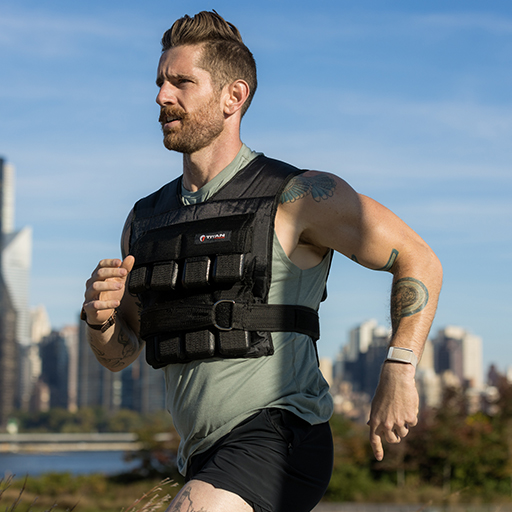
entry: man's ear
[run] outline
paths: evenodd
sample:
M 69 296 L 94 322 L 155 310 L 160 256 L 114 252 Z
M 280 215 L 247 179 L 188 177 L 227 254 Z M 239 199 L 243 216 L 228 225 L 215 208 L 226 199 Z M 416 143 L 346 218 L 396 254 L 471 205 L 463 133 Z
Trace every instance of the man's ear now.
M 248 84 L 243 80 L 239 79 L 230 84 L 226 87 L 225 92 L 224 113 L 227 115 L 232 115 L 241 109 L 241 108 L 247 99 L 250 93 L 250 89 Z

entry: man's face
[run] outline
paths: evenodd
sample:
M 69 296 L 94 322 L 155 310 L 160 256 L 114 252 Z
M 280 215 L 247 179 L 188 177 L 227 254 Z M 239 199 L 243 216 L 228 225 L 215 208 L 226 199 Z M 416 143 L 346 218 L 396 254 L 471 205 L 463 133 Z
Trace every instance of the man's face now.
M 157 85 L 160 89 L 156 99 L 161 108 L 160 120 L 164 137 L 164 144 L 167 149 L 187 154 L 192 154 L 210 145 L 221 133 L 224 127 L 224 116 L 220 102 L 220 92 L 212 83 L 210 72 L 198 67 L 197 63 L 202 49 L 198 46 L 179 46 L 168 50 L 162 55 L 158 66 Z

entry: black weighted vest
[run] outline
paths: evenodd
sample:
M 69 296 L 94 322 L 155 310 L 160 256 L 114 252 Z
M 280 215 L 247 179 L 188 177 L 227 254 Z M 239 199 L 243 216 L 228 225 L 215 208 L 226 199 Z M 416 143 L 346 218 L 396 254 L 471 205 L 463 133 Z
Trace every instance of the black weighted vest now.
M 141 337 L 146 343 L 146 360 L 155 368 L 207 358 L 260 357 L 274 354 L 271 331 L 297 332 L 306 334 L 316 341 L 319 336 L 318 314 L 315 310 L 302 306 L 267 304 L 271 273 L 274 221 L 280 196 L 288 181 L 302 171 L 281 162 L 260 156 L 249 164 L 208 200 L 200 204 L 184 206 L 180 200 L 181 178 L 177 179 L 136 203 L 131 227 L 130 252 L 136 259 L 129 281 L 129 292 L 138 295 L 141 305 Z

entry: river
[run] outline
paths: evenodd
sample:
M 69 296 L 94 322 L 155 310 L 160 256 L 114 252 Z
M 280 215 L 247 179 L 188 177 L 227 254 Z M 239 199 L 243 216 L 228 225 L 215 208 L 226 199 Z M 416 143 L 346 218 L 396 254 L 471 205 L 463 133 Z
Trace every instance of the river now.
M 61 473 L 68 472 L 74 475 L 101 473 L 107 475 L 111 475 L 127 471 L 137 466 L 137 462 L 126 463 L 123 459 L 125 451 L 85 451 L 71 452 L 47 453 L 0 453 L 0 477 L 11 474 L 17 477 L 30 476 L 37 476 L 49 472 L 57 472 Z

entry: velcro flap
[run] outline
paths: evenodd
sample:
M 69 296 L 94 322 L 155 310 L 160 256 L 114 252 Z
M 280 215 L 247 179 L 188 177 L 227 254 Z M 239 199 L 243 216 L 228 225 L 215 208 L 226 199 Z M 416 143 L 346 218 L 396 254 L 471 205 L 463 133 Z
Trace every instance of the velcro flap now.
M 178 264 L 175 260 L 171 262 L 162 264 L 155 264 L 153 268 L 151 279 L 151 288 L 155 290 L 161 290 L 176 289 L 178 277 Z
M 182 280 L 182 284 L 184 288 L 197 288 L 204 287 L 208 285 L 211 263 L 209 256 L 200 256 L 202 257 L 188 258 L 186 259 L 184 264 Z
M 235 330 L 218 333 L 219 339 L 219 353 L 225 357 L 242 357 L 247 354 L 250 348 L 250 333 L 245 331 Z
M 170 337 L 158 342 L 158 352 L 159 360 L 168 364 L 179 362 L 184 359 L 185 354 L 183 352 L 181 345 L 181 341 L 179 335 L 174 337 Z
M 230 284 L 241 280 L 243 276 L 244 266 L 244 261 L 245 259 L 243 254 L 233 254 L 231 255 L 217 255 L 214 261 L 212 273 L 212 282 L 220 284 Z
M 192 359 L 197 359 L 213 357 L 215 353 L 215 337 L 213 333 L 208 330 L 203 330 L 201 331 L 185 333 L 185 347 L 186 355 Z
M 132 269 L 130 273 L 128 288 L 130 293 L 134 294 L 143 293 L 146 289 L 146 283 L 148 272 L 147 267 L 143 266 Z

